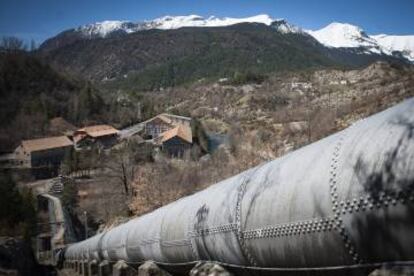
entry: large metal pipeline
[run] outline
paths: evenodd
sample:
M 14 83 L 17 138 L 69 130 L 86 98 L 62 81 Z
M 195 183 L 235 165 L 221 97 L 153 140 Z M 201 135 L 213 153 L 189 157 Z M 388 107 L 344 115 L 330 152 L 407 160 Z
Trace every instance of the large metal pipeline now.
M 165 265 L 177 265 L 202 260 L 212 260 L 232 266 L 266 268 L 272 268 L 282 271 L 309 270 L 340 267 L 354 267 L 397 262 L 410 264 L 414 259 L 414 99 L 409 99 L 401 104 L 356 123 L 344 130 L 275 160 L 258 166 L 211 186 L 204 190 L 184 198 L 87 240 L 69 246 L 65 253 L 66 260 L 105 260 L 112 261 L 123 260 L 135 264 L 149 259 Z

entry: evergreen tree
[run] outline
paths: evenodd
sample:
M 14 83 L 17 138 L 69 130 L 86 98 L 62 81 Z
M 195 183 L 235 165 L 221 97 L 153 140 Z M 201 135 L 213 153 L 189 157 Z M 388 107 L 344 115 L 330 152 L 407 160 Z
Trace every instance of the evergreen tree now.
M 24 189 L 21 194 L 17 189 L 16 184 L 8 172 L 4 173 L 0 173 L 0 235 L 18 236 L 22 236 L 26 239 L 30 239 L 34 233 L 36 220 L 35 204 L 35 200 L 32 193 L 29 189 Z
M 61 199 L 62 201 L 62 205 L 67 209 L 69 213 L 74 214 L 77 207 L 78 207 L 79 201 L 78 194 L 78 190 L 75 182 L 73 181 L 72 181 L 65 183 Z

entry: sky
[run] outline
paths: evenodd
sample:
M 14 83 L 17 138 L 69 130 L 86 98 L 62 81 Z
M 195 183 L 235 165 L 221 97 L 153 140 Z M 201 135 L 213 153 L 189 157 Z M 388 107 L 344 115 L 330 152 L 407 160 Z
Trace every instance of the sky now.
M 167 15 L 184 15 L 195 14 L 207 17 L 213 15 L 219 17 L 245 17 L 260 14 L 268 14 L 274 18 L 283 18 L 294 24 L 306 29 L 317 30 L 332 22 L 343 22 L 360 26 L 369 34 L 414 34 L 414 0 L 349 0 L 345 1 L 321 0 L 203 0 L 122 0 L 115 1 L 95 0 L 0 0 L 0 36 L 16 36 L 28 41 L 33 40 L 39 43 L 55 35 L 64 30 L 91 23 L 107 20 L 126 20 L 134 22 L 148 20 Z

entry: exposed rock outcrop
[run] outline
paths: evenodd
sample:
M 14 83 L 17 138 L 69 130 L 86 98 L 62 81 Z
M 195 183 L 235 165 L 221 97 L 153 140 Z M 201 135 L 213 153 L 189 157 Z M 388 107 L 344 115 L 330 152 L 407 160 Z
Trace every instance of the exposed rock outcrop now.
M 138 268 L 138 276 L 170 276 L 172 275 L 162 269 L 153 262 L 149 261 L 147 261 Z
M 211 262 L 199 262 L 190 272 L 189 276 L 230 276 L 232 275 L 221 266 L 215 263 Z

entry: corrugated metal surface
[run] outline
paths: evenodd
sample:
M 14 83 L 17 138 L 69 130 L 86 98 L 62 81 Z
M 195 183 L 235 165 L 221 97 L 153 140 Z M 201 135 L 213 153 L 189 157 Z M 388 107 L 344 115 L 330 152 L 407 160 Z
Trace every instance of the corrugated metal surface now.
M 68 247 L 65 258 L 73 260 L 89 257 L 115 261 L 121 259 L 131 262 L 150 260 L 166 264 L 190 263 L 199 260 L 213 260 L 231 265 L 291 270 L 355 265 L 414 260 L 414 149 L 414 100 L 410 99 L 399 105 L 355 124 L 349 128 L 273 161 L 266 163 L 223 181 L 191 196 L 182 199 L 113 229 L 102 235 Z M 88 252 L 99 252 L 94 255 L 84 255 Z

